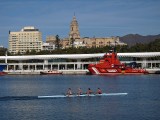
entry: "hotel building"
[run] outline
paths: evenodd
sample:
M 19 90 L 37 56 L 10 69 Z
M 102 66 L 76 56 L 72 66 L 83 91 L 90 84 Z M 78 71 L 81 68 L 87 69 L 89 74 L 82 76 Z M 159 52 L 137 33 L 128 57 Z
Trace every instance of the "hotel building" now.
M 13 54 L 17 54 L 18 53 L 23 54 L 27 52 L 27 51 L 31 51 L 34 50 L 38 52 L 39 51 L 42 49 L 42 34 L 39 30 L 32 26 L 28 26 L 30 27 L 25 27 L 18 32 L 9 32 L 9 52 Z

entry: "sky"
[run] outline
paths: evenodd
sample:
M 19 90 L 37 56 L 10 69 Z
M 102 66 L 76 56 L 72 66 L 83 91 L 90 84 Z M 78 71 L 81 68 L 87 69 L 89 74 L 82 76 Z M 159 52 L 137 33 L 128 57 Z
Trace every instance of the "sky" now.
M 20 31 L 23 27 L 28 26 L 34 26 L 42 32 L 43 41 L 46 41 L 46 36 L 53 35 L 59 35 L 60 38 L 64 38 L 68 37 L 68 35 L 70 28 L 70 24 L 75 13 L 75 15 L 79 25 L 80 37 L 104 37 L 119 36 L 123 36 L 129 34 L 154 35 L 160 34 L 160 0 L 0 0 L 0 45 L 5 46 L 3 47 L 8 47 L 8 41 L 9 31 Z

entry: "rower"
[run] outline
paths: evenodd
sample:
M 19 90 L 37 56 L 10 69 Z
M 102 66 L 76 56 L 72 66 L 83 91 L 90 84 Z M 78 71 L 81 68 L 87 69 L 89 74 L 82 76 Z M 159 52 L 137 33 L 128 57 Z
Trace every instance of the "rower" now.
M 93 93 L 91 89 L 89 88 L 88 87 L 87 94 L 88 95 Z
M 67 95 L 68 96 L 72 95 L 72 93 L 71 88 L 68 88 Z
M 96 94 L 102 94 L 102 90 L 99 88 L 98 87 Z
M 77 92 L 78 96 L 81 95 L 82 95 L 82 89 L 80 88 L 78 88 L 78 94 Z

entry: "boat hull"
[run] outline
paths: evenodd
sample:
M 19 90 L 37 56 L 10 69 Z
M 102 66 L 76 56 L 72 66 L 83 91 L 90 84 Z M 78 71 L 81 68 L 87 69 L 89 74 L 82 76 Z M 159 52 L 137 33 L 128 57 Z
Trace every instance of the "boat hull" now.
M 5 72 L 0 72 L 0 76 L 7 75 L 7 73 Z
M 102 68 L 102 69 L 94 67 L 89 67 L 88 69 L 91 74 L 96 75 L 106 75 L 121 74 L 148 74 L 148 72 L 146 70 L 142 69 L 128 69 L 124 70 L 115 68 Z
M 6 75 L 8 73 L 4 72 L 3 73 L 4 68 L 8 65 L 0 65 L 0 76 Z

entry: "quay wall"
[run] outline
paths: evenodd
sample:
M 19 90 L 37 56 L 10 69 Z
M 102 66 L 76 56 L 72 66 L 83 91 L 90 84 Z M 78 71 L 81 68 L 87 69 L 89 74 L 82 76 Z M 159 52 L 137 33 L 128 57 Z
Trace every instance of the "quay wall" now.
M 37 70 L 36 72 L 36 70 L 32 71 L 27 71 L 29 70 L 25 71 L 21 71 L 17 70 L 18 71 L 4 71 L 8 73 L 8 75 L 40 75 L 40 71 Z M 87 70 L 60 70 L 64 73 L 61 73 L 66 75 L 67 74 L 81 75 L 84 75 L 90 72 L 86 69 Z M 153 68 L 155 69 L 146 69 L 149 73 L 150 74 L 160 74 L 160 68 L 155 68 L 157 69 Z
M 40 75 L 40 71 L 44 71 L 42 70 L 26 70 L 20 71 L 22 70 L 18 70 L 14 71 L 4 71 L 8 73 L 8 75 Z M 62 74 L 72 74 L 77 75 L 75 74 L 79 75 L 83 75 L 88 73 L 89 72 L 86 68 L 86 70 L 61 70 L 62 72 Z

